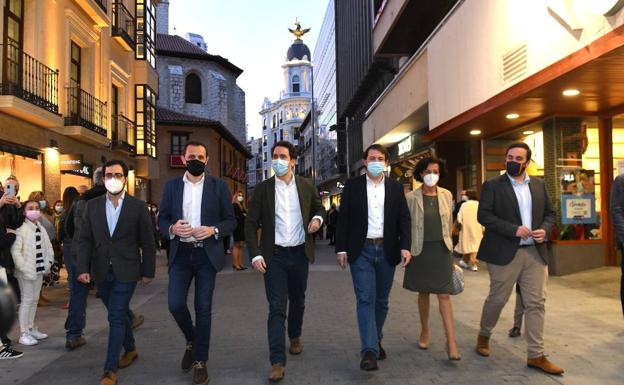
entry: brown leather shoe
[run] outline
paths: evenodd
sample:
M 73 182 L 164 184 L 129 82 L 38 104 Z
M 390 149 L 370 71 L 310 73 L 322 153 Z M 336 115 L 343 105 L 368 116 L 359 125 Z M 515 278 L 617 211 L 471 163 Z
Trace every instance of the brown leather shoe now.
M 117 380 L 115 372 L 111 371 L 105 371 L 102 377 L 101 378 L 100 385 L 115 385 L 117 384 Z
M 122 356 L 118 363 L 118 367 L 121 369 L 125 368 L 131 365 L 138 357 L 138 353 L 136 349 L 134 350 L 129 352 L 125 352 Z
M 80 337 L 72 339 L 66 341 L 66 345 L 65 345 L 68 350 L 73 350 L 78 348 L 86 344 L 86 340 L 84 336 L 80 336 Z
M 137 315 L 132 319 L 132 323 L 131 327 L 133 330 L 138 328 L 139 327 L 143 324 L 145 319 L 143 315 Z
M 541 357 L 535 358 L 529 358 L 527 361 L 527 366 L 533 368 L 540 369 L 548 374 L 559 375 L 563 374 L 564 370 L 548 360 L 543 354 Z
M 284 378 L 285 374 L 285 368 L 283 364 L 282 363 L 279 363 L 272 365 L 271 373 L 269 379 L 270 382 L 278 382 L 280 381 Z
M 200 361 L 196 361 L 193 366 L 194 371 L 193 376 L 193 385 L 204 385 L 208 383 L 209 382 L 209 378 L 205 363 L 205 362 Z
M 290 340 L 290 346 L 289 350 L 290 354 L 295 355 L 301 354 L 303 350 L 303 345 L 301 342 L 300 338 L 295 338 Z
M 488 357 L 490 355 L 490 351 L 489 344 L 490 337 L 483 336 L 479 335 L 477 341 L 476 352 L 480 355 L 484 357 Z

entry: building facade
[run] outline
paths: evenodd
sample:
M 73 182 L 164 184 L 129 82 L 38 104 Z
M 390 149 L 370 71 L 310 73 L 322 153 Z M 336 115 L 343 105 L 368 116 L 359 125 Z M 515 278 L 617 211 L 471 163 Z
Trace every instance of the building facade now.
M 50 201 L 58 200 L 66 186 L 90 186 L 93 169 L 109 159 L 123 159 L 130 167 L 128 192 L 146 201 L 151 198 L 150 181 L 158 177 L 155 123 L 155 104 L 158 82 L 155 53 L 155 8 L 158 2 L 150 0 L 98 1 L 40 1 L 6 0 L 2 6 L 3 40 L 0 103 L 0 181 L 13 174 L 20 180 L 20 195 L 23 200 L 31 191 L 43 190 Z
M 298 36 L 287 51 L 286 61 L 282 66 L 284 77 L 284 87 L 278 100 L 274 102 L 265 97 L 260 113 L 262 121 L 262 180 L 270 178 L 273 174 L 271 166 L 271 149 L 274 143 L 284 140 L 297 144 L 299 130 L 304 119 L 309 110 L 312 96 L 312 67 L 310 50 Z
M 408 0 L 384 2 L 377 11 L 372 30 L 374 56 L 393 57 L 401 63 L 398 73 L 365 115 L 363 134 L 365 143 L 378 142 L 390 145 L 393 163 L 391 176 L 402 180 L 408 189 L 411 185 L 410 165 L 422 154 L 435 153 L 446 160 L 451 174 L 440 183 L 457 194 L 463 189 L 472 188 L 479 190 L 483 181 L 499 174 L 504 169 L 504 150 L 513 141 L 523 141 L 533 148 L 533 160 L 528 174 L 544 179 L 551 199 L 557 211 L 557 222 L 551 239 L 552 259 L 548 264 L 552 274 L 565 274 L 600 266 L 620 263 L 609 215 L 609 199 L 613 178 L 624 171 L 624 94 L 620 61 L 624 56 L 624 11 L 622 3 L 617 1 L 585 2 L 533 1 L 442 1 L 432 5 Z M 421 29 L 426 20 L 428 32 L 420 34 L 410 28 Z
M 250 141 L 247 142 L 247 147 L 250 152 L 252 156 L 248 161 L 247 169 L 248 177 L 248 187 L 247 185 L 248 196 L 251 196 L 252 191 L 254 186 L 262 180 L 263 174 L 263 161 L 262 146 L 263 148 L 262 138 L 258 138 L 254 139 L 253 136 Z

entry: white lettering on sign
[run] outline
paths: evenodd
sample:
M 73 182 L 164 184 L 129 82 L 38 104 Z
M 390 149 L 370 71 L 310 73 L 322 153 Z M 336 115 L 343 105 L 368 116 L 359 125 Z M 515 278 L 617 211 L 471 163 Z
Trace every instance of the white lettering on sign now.
M 398 143 L 398 155 L 400 156 L 411 151 L 412 147 L 412 139 L 413 138 L 409 137 Z

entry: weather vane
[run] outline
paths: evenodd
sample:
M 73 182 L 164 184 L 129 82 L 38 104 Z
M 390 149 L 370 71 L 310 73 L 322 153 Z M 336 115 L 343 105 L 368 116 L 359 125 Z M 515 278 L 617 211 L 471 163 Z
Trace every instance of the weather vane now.
M 301 37 L 311 30 L 309 29 L 311 28 L 303 29 L 302 30 L 301 25 L 297 18 L 294 24 L 295 24 L 296 28 L 294 30 L 289 28 L 289 32 L 293 34 L 296 38 L 296 40 L 301 40 Z

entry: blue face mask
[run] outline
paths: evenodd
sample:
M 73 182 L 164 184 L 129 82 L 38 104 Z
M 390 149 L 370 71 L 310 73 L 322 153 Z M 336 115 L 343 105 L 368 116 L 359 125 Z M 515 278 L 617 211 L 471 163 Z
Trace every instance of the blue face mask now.
M 283 176 L 288 172 L 289 168 L 289 162 L 285 160 L 279 159 L 275 159 L 273 160 L 272 161 L 272 167 L 276 175 L 280 177 Z
M 383 162 L 369 162 L 367 166 L 367 169 L 371 176 L 376 177 L 378 177 L 384 171 L 385 167 L 385 163 Z
M 42 210 L 46 208 L 47 204 L 45 200 L 41 200 L 40 202 L 39 200 L 40 209 Z

